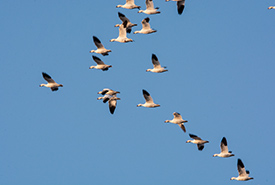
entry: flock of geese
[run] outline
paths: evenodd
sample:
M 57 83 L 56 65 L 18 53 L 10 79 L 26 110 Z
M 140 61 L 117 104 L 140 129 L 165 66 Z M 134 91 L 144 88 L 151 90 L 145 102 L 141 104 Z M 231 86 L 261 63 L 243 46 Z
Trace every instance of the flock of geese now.
M 116 24 L 115 27 L 119 27 L 119 35 L 116 39 L 111 39 L 110 42 L 114 42 L 114 41 L 123 43 L 132 42 L 133 40 L 127 37 L 127 33 L 131 33 L 133 27 L 138 25 L 131 23 L 129 19 L 122 13 L 118 12 L 118 16 L 122 22 L 121 24 Z M 98 97 L 97 99 L 109 104 L 109 110 L 112 115 L 116 109 L 117 101 L 121 99 L 116 96 L 121 92 L 106 88 L 101 91 L 97 93 L 103 95 L 102 97 Z M 232 177 L 231 180 L 245 181 L 253 179 L 253 177 L 249 177 L 249 171 L 245 170 L 243 162 L 239 158 L 237 161 L 237 168 L 239 175 L 238 177 Z M 227 141 L 224 136 L 221 141 L 220 146 L 221 152 L 218 154 L 214 154 L 213 157 L 219 157 L 226 158 L 234 156 L 231 151 L 228 150 Z M 106 49 L 101 42 L 96 36 L 93 36 L 93 41 L 97 49 L 95 50 L 91 50 L 90 53 L 96 53 L 105 56 L 109 55 L 110 49 Z M 51 77 L 51 76 L 44 72 L 42 72 L 42 77 L 49 83 L 45 84 L 41 84 L 40 87 L 44 86 L 49 88 L 53 91 L 57 91 L 59 87 L 63 87 L 63 85 L 55 82 Z M 152 59 L 153 69 L 147 69 L 146 72 L 161 73 L 168 71 L 166 67 L 162 67 L 156 55 L 152 53 Z M 151 95 L 147 91 L 143 89 L 142 92 L 145 100 L 145 104 L 138 104 L 137 107 L 143 107 L 152 108 L 159 107 L 161 104 L 155 104 Z M 189 121 L 183 119 L 179 112 L 174 112 L 173 114 L 174 118 L 171 120 L 166 120 L 165 123 L 170 123 L 177 124 L 185 133 L 186 131 L 184 124 Z M 146 10 L 139 10 L 138 13 L 153 14 L 157 14 L 161 13 L 158 7 L 154 8 L 153 0 L 146 0 Z M 151 29 L 149 22 L 150 18 L 148 17 L 142 20 L 142 29 L 133 33 L 135 34 L 139 33 L 144 34 L 148 34 L 156 32 L 156 30 Z M 194 140 L 187 140 L 186 143 L 192 143 L 196 144 L 199 151 L 202 151 L 205 144 L 210 142 L 206 140 L 203 140 L 199 137 L 193 134 L 188 135 Z M 104 63 L 101 59 L 93 55 L 92 57 L 97 65 L 95 66 L 90 66 L 89 69 L 99 69 L 103 71 L 106 71 L 113 66 Z M 126 0 L 126 3 L 123 5 L 117 5 L 116 8 L 135 9 L 139 9 L 142 7 L 135 5 L 134 0 Z M 164 0 L 167 1 L 177 1 L 177 6 L 178 14 L 182 14 L 185 6 L 185 0 Z M 275 9 L 275 6 L 271 6 L 267 9 Z

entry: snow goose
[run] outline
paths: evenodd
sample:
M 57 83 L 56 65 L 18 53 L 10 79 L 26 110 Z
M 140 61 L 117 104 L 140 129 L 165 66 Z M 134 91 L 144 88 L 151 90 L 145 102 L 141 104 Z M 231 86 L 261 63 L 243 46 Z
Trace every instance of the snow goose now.
M 218 154 L 214 154 L 213 157 L 217 157 L 216 156 L 224 158 L 230 157 L 235 155 L 230 151 L 228 151 L 227 141 L 225 137 L 223 137 L 220 144 L 221 151 L 222 152 Z
M 133 42 L 133 40 L 129 38 L 127 38 L 126 26 L 127 26 L 128 21 L 124 21 L 122 24 L 118 24 L 114 26 L 117 27 L 119 27 L 119 37 L 118 37 L 115 39 L 111 39 L 110 42 L 114 42 L 114 41 L 123 43 L 132 42 Z
M 95 53 L 102 54 L 104 56 L 108 55 L 108 52 L 111 52 L 111 50 L 106 49 L 101 42 L 97 37 L 93 36 L 93 40 L 95 45 L 97 48 L 97 50 L 91 50 L 90 53 Z
M 42 72 L 42 75 L 44 79 L 49 83 L 45 84 L 38 85 L 41 87 L 43 87 L 43 86 L 51 88 L 52 91 L 57 91 L 58 89 L 58 87 L 63 87 L 63 85 L 61 84 L 57 84 L 49 75 L 44 72 Z
M 101 60 L 101 59 L 95 56 L 92 56 L 93 60 L 98 64 L 95 66 L 90 66 L 89 69 L 93 69 L 93 68 L 97 69 L 101 69 L 102 71 L 106 71 L 111 67 L 113 66 L 111 65 L 107 65 L 102 61 Z
M 239 175 L 238 177 L 232 177 L 230 180 L 246 181 L 253 179 L 254 179 L 253 177 L 249 177 L 249 171 L 245 170 L 245 168 L 243 162 L 242 163 L 241 159 L 238 159 L 237 166 L 237 168 Z
M 143 95 L 144 97 L 146 102 L 144 103 L 146 104 L 138 104 L 137 107 L 141 107 L 140 106 L 151 108 L 157 107 L 161 106 L 159 104 L 155 104 L 153 101 L 152 97 L 150 95 L 147 91 L 143 89 L 143 91 L 142 89 Z
M 154 67 L 153 69 L 149 69 L 145 70 L 148 72 L 150 71 L 156 73 L 160 73 L 168 71 L 169 70 L 164 69 L 167 67 L 161 67 L 161 66 L 156 55 L 154 54 L 152 54 L 152 62 Z
M 209 143 L 209 141 L 202 140 L 201 138 L 195 135 L 191 134 L 188 135 L 194 140 L 187 140 L 186 143 L 191 143 L 189 142 L 196 144 L 197 144 L 198 150 L 202 151 L 204 147 L 205 142 L 206 143 Z
M 123 14 L 119 12 L 118 11 L 118 15 L 122 22 L 127 21 L 126 30 L 127 33 L 131 33 L 132 28 L 133 26 L 137 26 L 137 24 L 135 24 L 131 23 L 129 19 Z
M 178 14 L 181 15 L 184 9 L 185 5 L 185 0 L 166 0 L 166 2 L 171 1 L 176 1 L 177 2 L 177 6 Z
M 267 8 L 269 9 L 275 9 L 275 6 L 271 6 L 269 7 Z
M 126 4 L 122 5 L 117 5 L 116 8 L 120 8 L 119 7 L 127 9 L 133 9 L 137 8 L 140 9 L 140 6 L 135 5 L 134 0 L 126 0 Z
M 146 10 L 139 10 L 138 13 L 142 13 L 142 12 L 146 14 L 158 14 L 162 12 L 156 10 L 160 9 L 158 7 L 154 8 L 153 0 L 146 0 Z
M 174 117 L 172 120 L 166 120 L 165 123 L 169 123 L 167 122 L 173 123 L 179 125 L 184 132 L 186 132 L 186 130 L 184 124 L 184 123 L 188 122 L 187 120 L 183 120 L 181 115 L 179 113 L 175 112 L 173 113 Z
M 148 16 L 147 18 L 143 19 L 141 23 L 142 23 L 142 29 L 139 31 L 135 31 L 134 34 L 140 33 L 144 34 L 148 34 L 153 33 L 158 31 L 151 29 L 149 22 L 150 20 Z

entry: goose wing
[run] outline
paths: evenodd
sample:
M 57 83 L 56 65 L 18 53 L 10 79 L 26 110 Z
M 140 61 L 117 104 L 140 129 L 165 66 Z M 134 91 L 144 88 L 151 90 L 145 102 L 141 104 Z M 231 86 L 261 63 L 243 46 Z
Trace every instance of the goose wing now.
M 174 112 L 173 114 L 175 119 L 182 119 L 182 115 L 181 117 L 180 113 Z
M 113 114 L 116 108 L 117 100 L 115 98 L 111 98 L 108 103 L 109 103 L 109 109 L 111 114 Z
M 145 101 L 149 103 L 153 103 L 153 100 L 149 93 L 145 90 L 143 88 L 142 92 L 143 90 L 143 95 L 145 99 Z
M 227 141 L 225 137 L 223 137 L 221 141 L 220 148 L 221 148 L 221 152 L 224 153 L 228 153 L 228 150 Z
M 146 0 L 146 9 L 149 10 L 153 10 L 154 8 L 153 0 Z
M 126 21 L 130 22 L 128 18 L 123 14 L 119 12 L 118 11 L 118 15 L 120 19 L 122 22 Z
M 101 94 L 104 95 L 109 91 L 111 90 L 107 88 L 102 89 L 104 90 L 98 92 L 97 94 Z
M 185 0 L 180 0 L 182 1 L 177 1 L 177 6 L 178 14 L 181 15 L 184 9 L 185 5 Z
M 126 0 L 126 4 L 134 4 L 134 0 Z
M 150 24 L 149 23 L 150 19 L 148 16 L 147 18 L 143 19 L 141 23 L 142 23 L 142 28 L 145 29 L 150 29 Z
M 101 59 L 93 55 L 92 57 L 95 62 L 99 65 L 104 65 L 104 63 L 105 62 L 101 61 Z
M 239 175 L 240 176 L 247 176 L 247 172 L 246 171 L 243 163 L 240 158 L 239 160 L 238 158 L 237 167 Z
M 202 151 L 204 148 L 204 144 L 197 144 L 198 150 Z
M 55 82 L 47 73 L 43 72 L 42 71 L 42 75 L 45 80 L 49 83 L 55 83 Z
M 94 43 L 98 49 L 103 48 L 104 48 L 104 47 L 101 42 L 97 37 L 93 36 L 93 39 Z
M 188 135 L 193 139 L 198 140 L 203 140 L 201 138 L 195 135 L 191 134 Z
M 154 54 L 152 54 L 152 61 L 154 68 L 161 68 L 161 66 L 156 55 Z
M 179 125 L 184 132 L 186 132 L 186 128 L 185 128 L 184 124 L 179 124 Z

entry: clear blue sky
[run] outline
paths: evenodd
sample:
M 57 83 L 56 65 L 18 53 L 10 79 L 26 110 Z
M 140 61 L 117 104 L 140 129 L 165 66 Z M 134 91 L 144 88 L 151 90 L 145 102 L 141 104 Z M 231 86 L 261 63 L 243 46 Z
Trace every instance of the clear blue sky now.
M 186 6 L 182 16 L 177 14 L 175 2 L 166 2 L 162 0 L 154 0 L 155 6 L 160 8 L 161 14 L 149 16 L 151 25 L 157 32 L 150 35 L 128 34 L 136 42 L 124 44 L 108 42 L 118 36 L 118 29 L 113 26 L 121 22 L 117 15 L 118 11 L 124 14 L 134 23 L 139 25 L 132 30 L 141 30 L 141 21 L 148 15 L 138 14 L 137 10 L 117 9 L 116 5 L 125 3 L 124 0 L 97 1 L 93 0 L 51 0 L 7 1 L 1 0 L 0 5 L 0 13 L 1 27 L 0 32 L 1 70 L 0 143 L 0 185 L 74 185 L 78 184 L 117 185 L 175 185 L 190 184 L 194 185 L 209 184 L 214 185 L 239 183 L 228 179 L 237 175 L 237 158 L 241 158 L 254 180 L 247 182 L 252 185 L 275 184 L 274 175 L 274 114 L 275 44 L 275 10 L 267 10 L 268 6 L 275 5 L 275 1 L 234 0 L 230 1 L 212 0 L 186 0 Z M 109 56 L 94 54 L 113 67 L 109 71 L 89 70 L 89 66 L 95 64 L 89 51 L 96 48 L 92 40 L 93 35 L 97 36 L 107 48 L 112 50 Z M 108 106 L 97 100 L 97 92 L 106 87 L 120 91 L 118 105 L 114 115 L 109 114 Z M 220 152 L 220 141 L 224 135 L 227 139 L 229 148 L 237 156 L 227 159 L 213 158 L 212 154 Z M 55 81 L 64 85 L 55 93 L 44 87 L 39 88 L 39 84 L 44 83 L 41 72 L 47 72 Z M 183 133 L 177 125 L 163 123 L 167 119 L 172 119 L 175 111 L 180 113 L 189 122 L 185 124 L 188 133 Z M 135 106 L 144 102 L 141 89 L 146 89 L 161 107 L 152 109 Z M 151 58 L 152 53 L 156 54 L 161 64 L 170 70 L 162 74 L 149 73 L 145 70 L 152 67 Z M 201 153 L 195 145 L 185 142 L 189 139 L 188 132 L 210 141 Z M 136 4 L 145 9 L 145 0 L 136 0 Z

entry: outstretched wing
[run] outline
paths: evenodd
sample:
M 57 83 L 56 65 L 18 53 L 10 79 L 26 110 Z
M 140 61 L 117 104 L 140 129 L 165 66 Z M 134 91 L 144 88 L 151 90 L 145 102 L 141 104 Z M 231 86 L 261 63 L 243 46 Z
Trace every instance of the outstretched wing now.
M 151 103 L 153 103 L 153 100 L 149 93 L 145 90 L 143 88 L 142 92 L 143 90 L 143 95 L 146 101 L 146 102 Z
M 156 55 L 154 54 L 152 54 L 152 61 L 154 68 L 161 68 L 161 66 Z
M 146 0 L 146 9 L 150 10 L 154 9 L 154 7 L 153 0 Z
M 101 42 L 97 37 L 93 36 L 93 40 L 95 44 L 98 49 L 103 48 L 104 48 L 104 47 Z
M 104 65 L 104 63 L 105 62 L 101 61 L 101 59 L 93 55 L 92 57 L 95 62 L 99 65 Z
M 243 163 L 240 158 L 239 160 L 238 158 L 237 167 L 239 175 L 240 176 L 247 176 L 247 174 Z
M 193 139 L 197 140 L 201 140 L 201 138 L 195 135 L 191 134 L 188 135 Z
M 145 29 L 150 29 L 150 24 L 149 23 L 150 19 L 148 16 L 147 18 L 143 19 L 141 23 L 142 23 L 142 28 Z
M 221 152 L 224 153 L 228 153 L 228 150 L 227 141 L 225 137 L 223 137 L 221 141 L 220 148 L 221 148 Z
M 183 1 L 177 1 L 177 7 L 178 13 L 180 16 L 183 12 L 185 5 L 185 0 L 181 0 Z
M 55 83 L 55 82 L 47 73 L 43 72 L 42 71 L 42 75 L 45 80 L 49 83 Z

